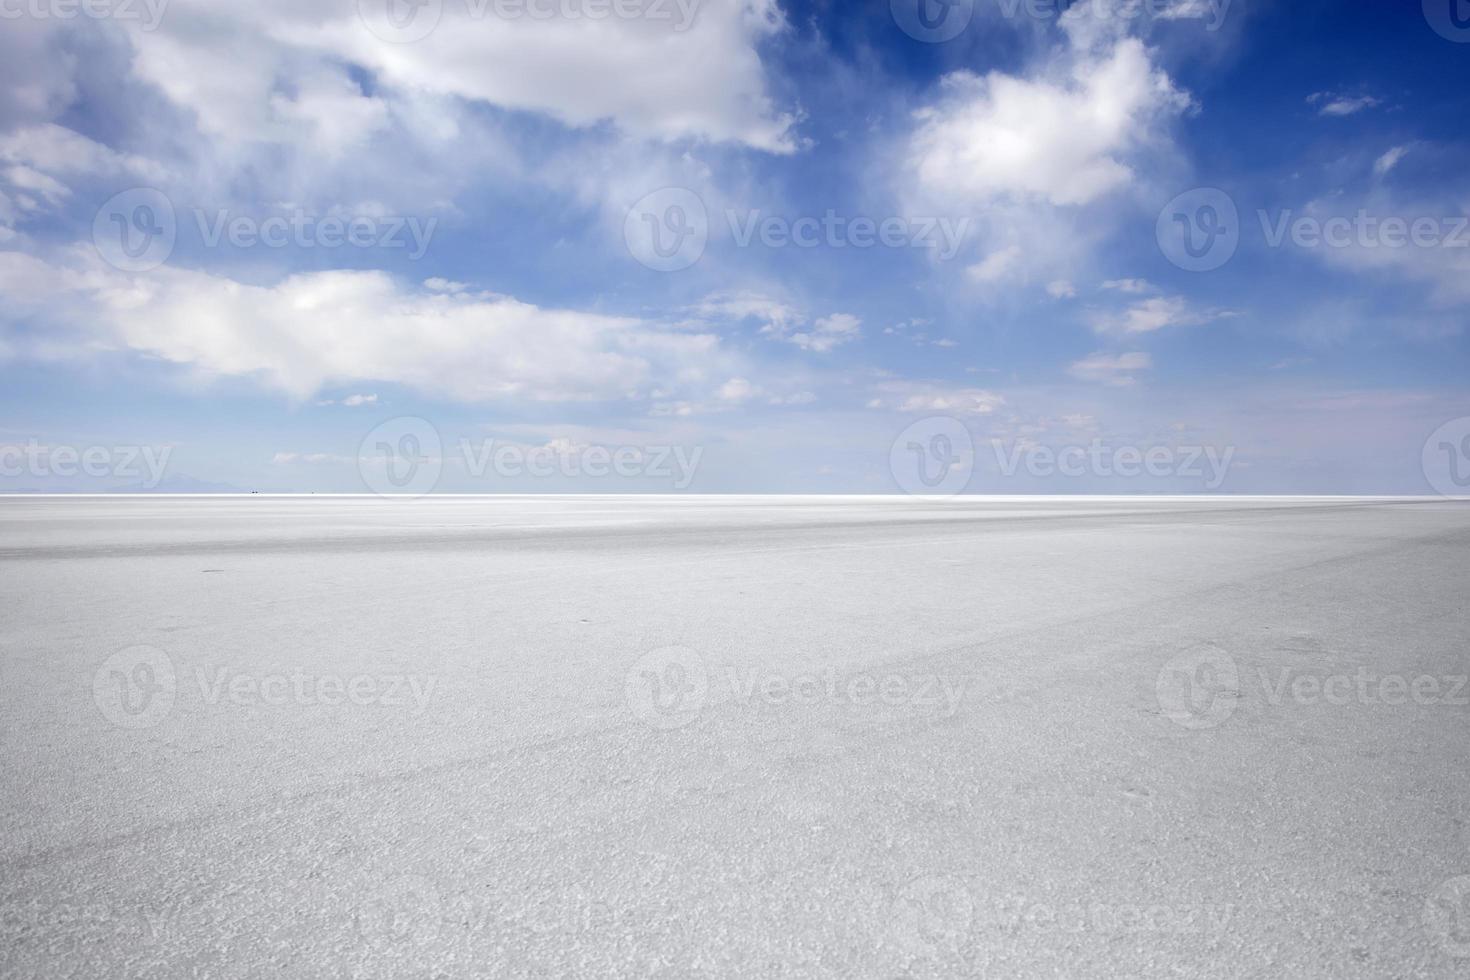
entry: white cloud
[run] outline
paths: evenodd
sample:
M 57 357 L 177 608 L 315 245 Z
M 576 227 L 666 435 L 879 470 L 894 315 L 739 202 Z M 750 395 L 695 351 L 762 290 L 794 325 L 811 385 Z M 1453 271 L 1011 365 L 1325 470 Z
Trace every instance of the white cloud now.
M 856 339 L 860 334 L 860 321 L 856 316 L 839 313 L 816 320 L 811 329 L 795 331 L 781 338 L 805 350 L 819 353 L 827 353 L 839 346 Z
M 886 327 L 882 331 L 884 335 L 900 337 L 908 340 L 916 346 L 931 346 L 943 348 L 954 348 L 959 346 L 959 342 L 949 337 L 932 338 L 924 328 L 932 325 L 932 320 L 925 318 L 915 318 L 908 321 L 902 321 L 892 326 Z
M 58 125 L 46 123 L 22 126 L 0 134 L 0 225 L 15 226 L 26 220 L 58 212 L 92 179 L 125 176 L 140 182 L 158 182 L 169 175 L 163 167 L 138 156 L 120 153 Z
M 1135 37 L 1100 45 L 1073 27 L 1069 53 L 1027 78 L 993 72 L 983 77 L 961 70 L 944 78 L 940 102 L 922 110 L 908 150 L 911 170 L 929 195 L 954 201 L 974 212 L 999 199 L 1037 200 L 1057 206 L 1085 205 L 1123 186 L 1135 175 L 1129 160 L 1159 138 L 1159 125 L 1185 111 L 1191 103 L 1152 62 L 1148 49 Z
M 375 405 L 378 401 L 378 396 L 375 394 L 355 394 L 343 399 L 342 404 L 348 407 L 358 407 Z
M 1077 297 L 1077 290 L 1072 282 L 1065 280 L 1057 280 L 1048 284 L 1047 291 L 1050 296 L 1055 299 L 1068 299 Z
M 722 401 L 738 403 L 746 401 L 755 396 L 757 390 L 746 378 L 732 378 L 721 386 L 717 393 L 717 397 Z
M 715 397 L 724 407 L 737 406 L 759 401 L 774 407 L 796 407 L 814 403 L 818 399 L 814 393 L 806 391 L 798 391 L 787 394 L 774 394 L 742 377 L 735 377 L 727 381 L 716 390 Z M 715 409 L 709 406 L 691 405 L 689 414 L 701 414 Z
M 146 179 L 158 180 L 167 177 L 167 172 L 157 164 L 137 155 L 120 153 L 60 125 L 48 123 L 22 127 L 0 135 L 0 160 L 36 168 L 57 177 L 130 174 Z
M 699 317 L 719 319 L 742 320 L 752 319 L 761 323 L 763 332 L 780 335 L 792 327 L 805 322 L 805 316 L 790 304 L 753 292 L 729 292 L 711 294 L 690 309 Z
M 1346 117 L 1382 104 L 1382 100 L 1370 95 L 1360 95 L 1354 96 L 1328 92 L 1317 92 L 1307 98 L 1308 103 L 1317 107 L 1320 116 Z
M 1141 279 L 1118 279 L 1105 281 L 1101 284 L 1104 289 L 1133 294 L 1142 294 L 1150 292 L 1154 289 L 1151 283 Z
M 894 410 L 905 413 L 932 412 L 962 415 L 989 415 L 1005 404 L 1005 398 L 998 393 L 984 389 L 955 387 L 937 383 L 902 381 L 887 381 L 876 386 L 876 394 L 868 403 L 869 408 Z
M 0 155 L 52 176 L 94 207 L 112 193 L 129 186 L 154 186 L 180 205 L 261 209 L 287 203 L 317 210 L 380 198 L 403 214 L 442 210 L 469 173 L 502 176 L 507 168 L 489 149 L 509 158 L 487 122 L 472 131 L 436 129 L 435 119 L 469 117 L 468 108 L 424 93 L 363 88 L 363 75 L 339 59 L 328 59 L 267 36 L 268 25 L 295 17 L 294 10 L 266 11 L 268 4 L 220 5 L 202 15 L 199 4 L 171 3 L 159 31 L 150 33 L 125 20 L 100 22 L 85 18 L 57 23 L 54 64 L 105 120 L 106 146 L 59 124 L 99 126 L 84 113 L 65 116 L 66 102 L 8 129 L 0 117 Z M 0 65 L 18 52 L 9 21 L 0 35 Z M 84 59 L 67 53 L 79 47 L 90 52 Z
M 1406 146 L 1396 146 L 1387 151 L 1375 161 L 1373 169 L 1375 176 L 1381 177 L 1385 176 L 1397 166 L 1408 153 L 1410 148 Z
M 22 201 L 26 210 L 40 210 L 42 205 L 36 202 L 37 197 L 49 207 L 58 207 L 71 193 L 69 188 L 45 174 L 24 165 L 6 167 L 0 175 L 10 187 L 17 200 Z
M 1150 333 L 1170 327 L 1196 326 L 1237 315 L 1230 311 L 1216 309 L 1196 310 L 1182 297 L 1154 297 L 1137 302 L 1120 312 L 1095 312 L 1090 319 L 1093 329 L 1100 333 L 1131 335 Z
M 996 283 L 1012 277 L 1018 271 L 1023 255 L 1020 246 L 1013 245 L 987 255 L 983 260 L 967 269 L 967 274 L 972 280 L 982 283 Z
M 736 366 L 713 335 L 671 329 L 639 319 L 544 308 L 492 293 L 445 294 L 404 288 L 383 272 L 331 271 L 296 274 L 267 287 L 200 272 L 165 267 L 147 276 L 127 277 L 85 261 L 63 268 L 11 252 L 0 252 L 0 288 L 12 302 L 8 312 L 20 318 L 38 311 L 79 335 L 72 349 L 123 348 L 193 368 L 206 375 L 250 376 L 300 399 L 308 398 L 325 386 L 370 380 L 407 385 L 429 395 L 467 402 L 512 398 L 525 402 L 648 399 L 655 384 L 696 389 L 709 386 L 711 376 Z
M 825 353 L 860 337 L 861 320 L 849 314 L 837 313 L 810 322 L 807 315 L 792 305 L 755 292 L 713 293 L 687 310 L 702 319 L 739 321 L 752 320 L 760 323 L 761 334 L 812 352 Z
M 1230 0 L 1180 0 L 1176 0 L 1173 5 L 1165 8 L 1155 14 L 1162 20 L 1199 19 L 1211 19 L 1216 23 L 1210 29 L 1216 29 L 1228 10 Z
M 399 0 L 268 0 L 239 4 L 202 0 L 171 0 L 155 31 L 126 19 L 7 20 L 0 37 L 0 136 L 9 159 L 78 192 L 152 185 L 180 205 L 258 213 L 285 203 L 312 211 L 380 204 L 389 214 L 452 219 L 459 196 L 473 186 L 565 194 L 604 212 L 604 225 L 587 233 L 620 237 L 628 205 L 658 186 L 690 186 L 714 208 L 722 198 L 703 159 L 715 143 L 785 153 L 797 147 L 792 114 L 773 103 L 762 49 L 787 31 L 776 0 L 659 0 L 674 19 L 497 17 L 496 0 L 447 0 L 437 30 L 413 44 L 390 44 L 369 31 L 359 13 Z M 22 195 L 0 176 L 0 237 L 38 211 L 56 210 L 55 196 Z M 62 127 L 92 125 L 116 151 Z M 95 107 L 91 112 L 64 115 L 80 94 Z M 127 172 L 134 180 L 98 181 Z M 70 175 L 94 177 L 87 187 Z
M 899 322 L 882 330 L 885 335 L 896 335 L 909 336 L 921 338 L 926 337 L 923 328 L 931 326 L 933 321 L 927 318 L 912 318 L 914 319 Z
M 896 167 L 904 179 L 899 191 L 911 213 L 969 217 L 975 258 L 967 269 L 976 294 L 988 300 L 1001 298 L 1013 285 L 1074 280 L 1091 265 L 1091 253 L 1110 237 L 1121 215 L 1114 203 L 1124 192 L 1173 172 L 1180 162 L 1169 129 L 1194 103 L 1155 62 L 1155 53 L 1118 21 L 1068 13 L 1061 22 L 1067 38 L 1016 74 L 955 72 L 941 80 L 938 98 L 915 114 L 915 126 L 900 149 Z
M 407 44 L 381 40 L 358 15 L 359 4 L 324 0 L 223 5 L 205 0 L 173 0 L 158 31 L 132 31 L 138 74 L 160 87 L 175 103 L 196 113 L 204 132 L 228 139 L 276 141 L 289 130 L 320 144 L 326 153 L 342 153 L 385 124 L 397 92 L 447 96 L 549 115 L 572 127 L 587 127 L 609 120 L 632 136 L 659 139 L 694 138 L 735 142 L 780 153 L 792 149 L 791 116 L 778 111 L 768 95 L 758 45 L 785 28 L 776 0 L 706 0 L 697 4 L 660 4 L 671 18 L 499 16 L 493 3 L 444 3 L 439 23 L 427 36 Z M 343 68 L 352 63 L 373 72 L 383 90 L 367 95 Z
M 1153 368 L 1152 356 L 1144 352 L 1133 352 L 1114 355 L 1098 352 L 1070 365 L 1068 372 L 1071 376 L 1081 381 L 1099 383 L 1115 387 L 1127 387 L 1136 384 L 1135 373 Z
M 336 159 L 364 142 L 366 138 L 389 128 L 390 107 L 385 100 L 366 96 L 357 83 L 345 73 L 323 66 L 316 66 L 293 79 L 293 92 L 290 96 L 277 92 L 271 94 L 266 104 L 273 119 L 284 127 L 310 134 L 311 145 L 327 156 Z

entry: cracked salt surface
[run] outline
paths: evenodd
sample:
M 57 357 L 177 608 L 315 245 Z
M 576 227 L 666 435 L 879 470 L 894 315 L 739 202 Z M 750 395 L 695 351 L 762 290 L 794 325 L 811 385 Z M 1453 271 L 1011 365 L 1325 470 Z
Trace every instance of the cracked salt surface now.
M 350 498 L 197 498 L 0 499 L 0 751 L 0 974 L 7 977 L 676 976 L 1461 976 L 1470 965 L 1470 792 L 1463 777 L 1470 717 L 1455 681 L 1470 672 L 1470 504 L 1346 499 L 622 497 Z

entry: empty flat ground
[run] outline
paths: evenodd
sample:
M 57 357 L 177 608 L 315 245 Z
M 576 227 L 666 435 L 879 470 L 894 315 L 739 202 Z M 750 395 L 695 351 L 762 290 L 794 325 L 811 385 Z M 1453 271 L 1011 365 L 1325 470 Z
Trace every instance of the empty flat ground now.
M 433 498 L 158 498 L 0 498 L 0 975 L 49 977 L 474 976 L 1465 976 L 1470 964 L 1470 641 L 1470 503 L 1332 499 Z

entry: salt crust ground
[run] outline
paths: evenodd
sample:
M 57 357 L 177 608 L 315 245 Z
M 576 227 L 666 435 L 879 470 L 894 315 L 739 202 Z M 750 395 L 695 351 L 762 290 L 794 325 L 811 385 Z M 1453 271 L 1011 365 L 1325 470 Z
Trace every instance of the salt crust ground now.
M 445 498 L 254 498 L 0 499 L 0 974 L 7 977 L 688 976 L 1463 976 L 1470 964 L 1470 837 L 1470 711 L 1450 690 L 1470 669 L 1470 505 L 1445 501 L 1315 499 Z

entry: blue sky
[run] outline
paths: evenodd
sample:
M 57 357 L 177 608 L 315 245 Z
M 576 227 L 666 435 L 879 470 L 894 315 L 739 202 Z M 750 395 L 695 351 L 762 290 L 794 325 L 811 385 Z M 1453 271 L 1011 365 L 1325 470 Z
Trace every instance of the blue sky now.
M 1394 3 L 1100 0 L 1059 11 L 1041 0 L 437 0 L 99 1 L 85 13 L 67 0 L 3 0 L 0 40 L 0 489 L 204 488 L 355 492 L 380 488 L 399 451 L 430 464 L 437 491 L 626 490 L 894 492 L 913 488 L 917 461 L 959 467 L 943 489 L 1029 491 L 1434 492 L 1470 430 L 1465 327 L 1470 310 L 1469 13 L 1458 0 Z M 1096 447 L 1115 464 L 1119 450 L 1163 451 L 1157 471 L 1126 475 L 1096 461 L 1062 474 L 1046 458 Z M 588 477 L 578 462 L 592 448 L 642 460 L 622 474 Z M 119 464 L 129 446 L 168 454 L 157 481 Z M 697 463 L 682 481 L 651 462 L 673 446 Z M 1230 462 L 1214 478 L 1183 463 L 1205 448 Z M 96 472 L 80 473 L 57 448 L 95 452 Z M 506 464 L 473 465 L 486 446 L 506 448 Z M 534 474 L 515 460 L 555 458 Z

